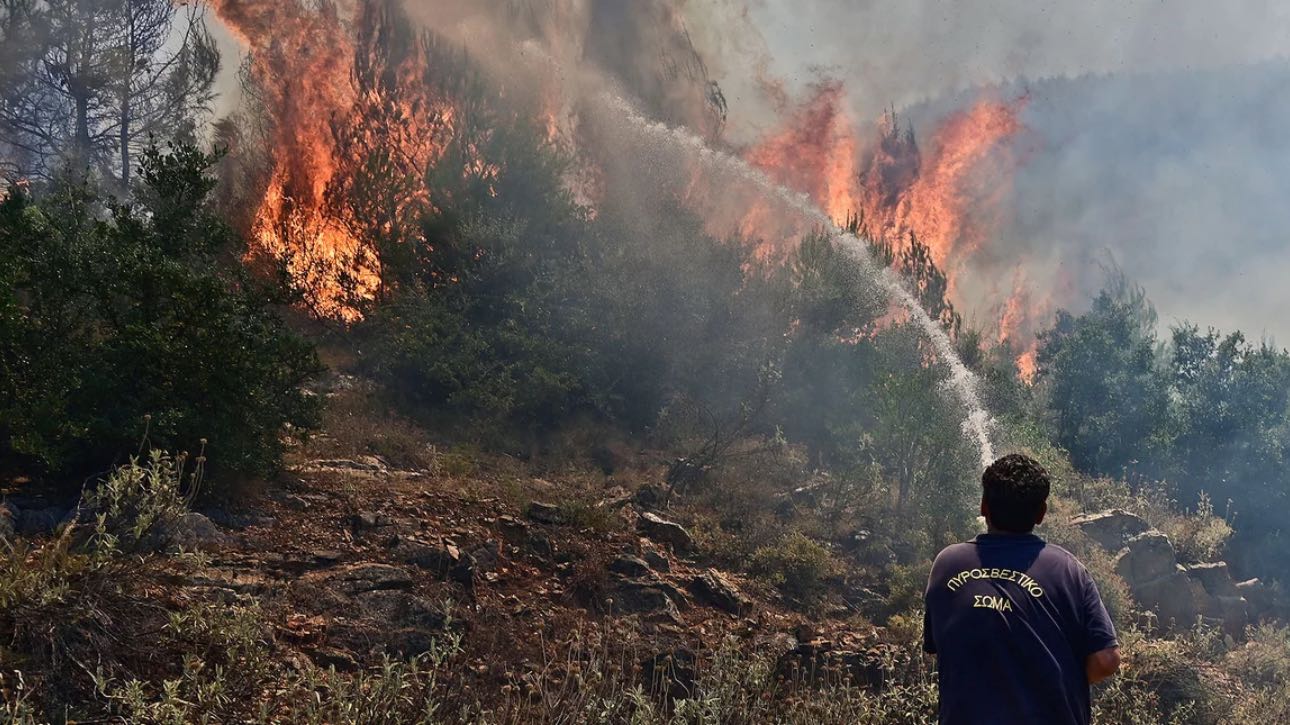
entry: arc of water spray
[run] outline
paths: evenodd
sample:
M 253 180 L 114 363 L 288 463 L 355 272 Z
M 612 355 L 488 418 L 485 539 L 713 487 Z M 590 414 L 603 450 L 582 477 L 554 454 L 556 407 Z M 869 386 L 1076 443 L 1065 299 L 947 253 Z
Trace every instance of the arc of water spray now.
M 870 277 L 877 280 L 894 299 L 907 311 L 932 344 L 938 357 L 949 370 L 949 376 L 944 383 L 959 399 L 968 411 L 962 426 L 964 434 L 978 446 L 982 466 L 988 466 L 994 459 L 994 448 L 989 434 L 994 421 L 978 397 L 978 377 L 961 361 L 945 329 L 929 315 L 901 279 L 891 268 L 876 263 L 865 241 L 839 226 L 807 196 L 785 188 L 740 158 L 711 148 L 698 136 L 684 129 L 649 120 L 640 114 L 629 102 L 618 96 L 606 93 L 603 97 L 608 106 L 645 135 L 688 151 L 701 161 L 725 170 L 778 199 L 805 217 L 807 221 L 829 231 L 831 239 L 850 255 Z

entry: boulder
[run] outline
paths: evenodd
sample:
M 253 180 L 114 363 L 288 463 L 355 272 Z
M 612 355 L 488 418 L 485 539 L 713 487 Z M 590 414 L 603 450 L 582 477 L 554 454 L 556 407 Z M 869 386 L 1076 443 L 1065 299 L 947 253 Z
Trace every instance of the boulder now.
M 1072 519 L 1071 523 L 1079 527 L 1082 532 L 1105 549 L 1114 552 L 1122 548 L 1131 538 L 1147 532 L 1150 528 L 1146 521 L 1137 515 L 1122 509 L 1112 509 L 1103 512 L 1079 515 Z
M 447 621 L 445 615 L 428 600 L 406 591 L 391 589 L 379 589 L 361 593 L 354 597 L 359 612 L 364 616 L 388 628 L 419 628 L 442 629 Z
M 1209 594 L 1215 597 L 1239 597 L 1240 595 L 1226 562 L 1214 562 L 1189 565 L 1184 567 L 1188 575 L 1199 582 Z
M 661 615 L 673 619 L 679 618 L 679 612 L 668 587 L 658 583 L 649 583 L 630 580 L 625 580 L 618 583 L 612 590 L 612 602 L 608 604 L 613 613 Z
M 1168 629 L 1176 628 L 1183 629 L 1192 627 L 1210 608 L 1210 598 L 1201 584 L 1181 570 L 1177 570 L 1172 573 L 1149 581 L 1131 584 L 1132 594 L 1139 604 L 1154 609 L 1162 626 Z
M 551 525 L 562 525 L 567 523 L 568 521 L 566 516 L 559 506 L 553 504 L 536 501 L 532 501 L 529 505 L 526 511 L 528 518 L 539 523 Z
M 656 571 L 666 573 L 671 571 L 671 565 L 669 559 L 664 555 L 652 549 L 648 549 L 643 553 L 643 558 L 650 568 Z
M 739 615 L 746 613 L 751 607 L 752 603 L 738 588 L 723 575 L 715 570 L 709 570 L 691 580 L 689 588 L 697 599 L 717 608 L 732 614 Z
M 1166 535 L 1156 530 L 1150 530 L 1130 538 L 1115 559 L 1115 571 L 1133 588 L 1140 584 L 1151 582 L 1181 571 L 1172 544 Z
M 643 512 L 640 517 L 638 527 L 641 533 L 648 538 L 671 546 L 674 551 L 681 554 L 692 554 L 697 550 L 692 536 L 685 528 L 680 525 L 649 512 Z
M 226 546 L 229 542 L 229 537 L 222 531 L 205 515 L 193 512 L 188 512 L 175 521 L 164 526 L 161 533 L 162 539 L 170 542 L 171 546 L 180 548 L 186 551 L 209 551 Z
M 370 591 L 397 589 L 410 589 L 414 582 L 405 569 L 399 567 L 380 563 L 362 562 L 341 567 L 329 574 L 328 579 L 334 583 L 341 592 L 354 596 Z
M 351 527 L 357 533 L 391 527 L 394 523 L 392 519 L 387 515 L 372 511 L 361 511 L 351 516 Z
M 18 533 L 24 536 L 34 536 L 54 533 L 67 514 L 67 510 L 56 507 L 48 507 L 39 509 L 22 509 L 17 521 L 17 527 Z
M 624 555 L 610 563 L 609 568 L 611 572 L 632 578 L 645 576 L 649 574 L 651 570 L 647 562 L 637 557 L 628 555 Z

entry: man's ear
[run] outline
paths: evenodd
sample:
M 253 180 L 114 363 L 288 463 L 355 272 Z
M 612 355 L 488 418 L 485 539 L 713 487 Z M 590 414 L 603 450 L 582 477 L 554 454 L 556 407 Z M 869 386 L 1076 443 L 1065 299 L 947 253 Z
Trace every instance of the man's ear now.
M 983 496 L 980 503 L 980 514 L 988 523 L 990 519 L 990 515 L 988 505 L 986 501 Z
M 1037 525 L 1041 524 L 1045 517 L 1048 510 L 1048 503 L 1044 501 L 1034 523 Z

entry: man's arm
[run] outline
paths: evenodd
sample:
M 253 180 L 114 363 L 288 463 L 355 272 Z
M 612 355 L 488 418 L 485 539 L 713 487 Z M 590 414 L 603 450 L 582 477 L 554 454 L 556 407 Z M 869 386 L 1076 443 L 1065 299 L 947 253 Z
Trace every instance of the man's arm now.
M 1089 684 L 1096 684 L 1109 678 L 1117 672 L 1120 666 L 1119 646 L 1116 646 L 1093 653 L 1086 658 L 1086 671 Z

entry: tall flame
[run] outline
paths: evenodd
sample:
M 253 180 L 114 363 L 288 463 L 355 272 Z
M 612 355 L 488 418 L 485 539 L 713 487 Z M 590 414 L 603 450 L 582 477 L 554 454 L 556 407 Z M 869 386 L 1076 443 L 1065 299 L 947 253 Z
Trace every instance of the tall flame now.
M 839 81 L 818 83 L 808 101 L 787 117 L 781 130 L 771 134 L 746 152 L 744 157 L 778 181 L 808 195 L 838 222 L 858 213 L 868 233 L 901 249 L 913 235 L 930 249 L 934 263 L 948 276 L 949 295 L 954 299 L 962 269 L 979 253 L 996 228 L 1017 160 L 1007 143 L 1024 129 L 1019 117 L 1028 99 L 1024 97 L 1008 102 L 986 97 L 944 119 L 933 132 L 927 153 L 922 153 L 910 128 L 902 129 L 894 111 L 880 119 L 876 143 L 861 143 L 861 128 L 846 109 L 846 90 Z M 1029 311 L 1015 294 L 1000 323 L 1013 341 L 1029 333 L 1030 325 L 1022 323 Z M 750 210 L 750 221 L 759 212 Z
M 453 108 L 434 97 L 424 81 L 426 55 L 420 46 L 408 50 L 395 68 L 383 67 L 379 55 L 384 38 L 372 37 L 367 44 L 355 30 L 387 22 L 379 2 L 359 2 L 352 18 L 343 18 L 335 5 L 326 2 L 308 7 L 299 0 L 213 0 L 212 5 L 221 21 L 239 38 L 249 53 L 248 77 L 265 127 L 264 146 L 271 156 L 265 190 L 251 226 L 252 254 L 282 261 L 316 313 L 349 321 L 358 319 L 357 303 L 378 294 L 382 274 L 371 234 L 407 232 L 416 213 L 430 204 L 424 186 L 407 184 L 366 206 L 354 186 L 376 158 L 387 180 L 416 177 L 439 155 L 452 128 Z

